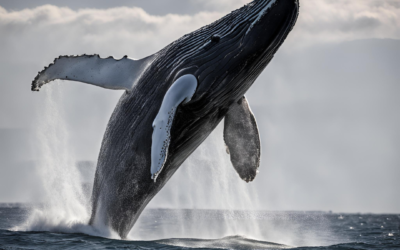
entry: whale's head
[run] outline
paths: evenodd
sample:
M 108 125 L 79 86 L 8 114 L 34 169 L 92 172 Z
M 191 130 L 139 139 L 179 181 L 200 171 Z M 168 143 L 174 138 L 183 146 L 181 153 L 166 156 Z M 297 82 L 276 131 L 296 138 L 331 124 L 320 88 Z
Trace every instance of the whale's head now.
M 236 99 L 243 95 L 271 60 L 278 49 L 292 29 L 297 19 L 299 8 L 298 0 L 256 0 L 234 11 L 217 21 L 183 37 L 173 44 L 174 52 L 179 47 L 178 52 L 174 60 L 166 63 L 177 68 L 172 77 L 175 79 L 184 74 L 190 73 L 195 75 L 200 82 L 193 101 L 199 100 L 212 92 L 226 95 L 226 91 L 237 92 Z M 208 95 L 207 102 L 211 101 Z

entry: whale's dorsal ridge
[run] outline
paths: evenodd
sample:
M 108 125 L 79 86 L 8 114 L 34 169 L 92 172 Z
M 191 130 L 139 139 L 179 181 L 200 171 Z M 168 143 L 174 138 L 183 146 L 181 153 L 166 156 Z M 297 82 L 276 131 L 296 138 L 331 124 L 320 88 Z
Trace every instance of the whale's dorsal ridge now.
M 118 60 L 112 57 L 102 58 L 98 54 L 94 55 L 68 56 L 61 56 L 55 59 L 53 63 L 51 64 L 38 74 L 32 83 L 32 91 L 38 91 L 43 85 L 56 79 L 65 80 L 77 81 L 109 89 L 120 90 L 131 90 L 136 84 L 149 65 L 154 61 L 155 55 L 152 55 L 139 60 L 130 59 L 126 56 Z
M 245 97 L 243 96 L 239 101 L 234 103 L 230 108 L 228 113 L 226 114 L 224 124 L 224 140 L 227 147 L 227 152 L 229 152 L 231 161 L 233 166 L 239 175 L 244 181 L 249 182 L 253 181 L 258 172 L 260 161 L 261 143 L 257 124 L 255 118 Z

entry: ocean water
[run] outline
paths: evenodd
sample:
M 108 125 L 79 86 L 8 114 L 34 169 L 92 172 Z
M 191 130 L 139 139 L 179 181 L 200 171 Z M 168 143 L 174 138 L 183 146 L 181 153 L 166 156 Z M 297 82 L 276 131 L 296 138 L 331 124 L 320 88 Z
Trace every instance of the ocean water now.
M 303 249 L 400 249 L 400 215 L 388 214 L 341 214 L 318 212 L 282 212 L 248 211 L 165 209 L 146 209 L 134 227 L 128 240 L 121 240 L 112 235 L 111 238 L 96 236 L 95 230 L 90 231 L 85 223 L 74 221 L 62 224 L 50 224 L 42 218 L 38 221 L 33 222 L 29 220 L 35 208 L 19 205 L 1 205 L 0 210 L 0 249 Z M 26 230 L 26 223 L 36 223 L 30 230 Z

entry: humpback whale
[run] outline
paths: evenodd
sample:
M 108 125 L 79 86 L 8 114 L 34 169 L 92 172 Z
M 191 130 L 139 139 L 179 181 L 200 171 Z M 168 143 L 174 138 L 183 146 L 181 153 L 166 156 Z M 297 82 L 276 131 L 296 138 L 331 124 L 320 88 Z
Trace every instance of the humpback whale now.
M 127 57 L 117 60 L 112 57 L 102 58 L 98 55 L 61 56 L 37 75 L 32 84 L 32 91 L 38 91 L 45 84 L 56 79 L 82 82 L 110 89 L 120 89 L 125 90 L 112 114 L 104 135 L 97 165 L 92 196 L 92 213 L 89 224 L 103 223 L 118 233 L 121 238 L 125 238 L 150 200 L 155 196 L 193 151 L 204 141 L 224 118 L 224 138 L 231 161 L 240 178 L 247 182 L 253 181 L 258 171 L 260 160 L 260 140 L 256 120 L 244 95 L 271 60 L 294 26 L 298 16 L 299 8 L 298 0 L 256 0 L 212 23 L 180 38 L 156 53 L 140 60 L 134 60 Z

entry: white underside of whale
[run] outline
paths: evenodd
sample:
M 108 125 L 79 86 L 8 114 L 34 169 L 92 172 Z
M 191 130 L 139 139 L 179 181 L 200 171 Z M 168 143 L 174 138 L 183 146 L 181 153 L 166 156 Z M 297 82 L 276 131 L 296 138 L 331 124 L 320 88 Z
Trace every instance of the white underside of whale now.
M 190 101 L 196 91 L 197 85 L 197 80 L 195 76 L 191 75 L 184 75 L 174 82 L 165 95 L 159 111 L 153 122 L 152 146 L 151 151 L 151 178 L 155 181 L 162 170 L 167 159 L 168 151 L 171 139 L 170 133 L 174 118 L 177 107 L 181 104 L 184 104 Z

